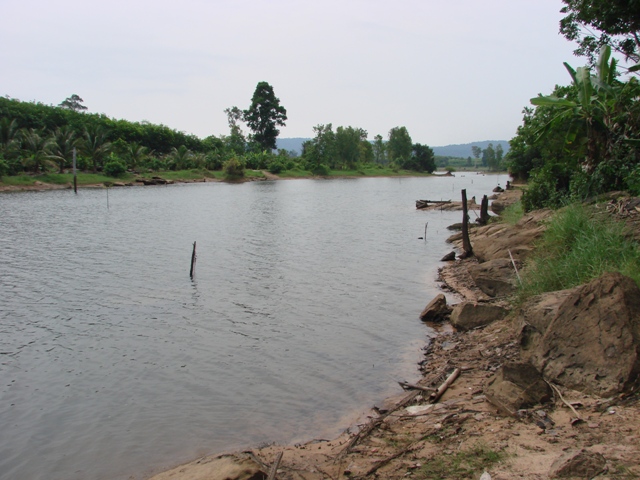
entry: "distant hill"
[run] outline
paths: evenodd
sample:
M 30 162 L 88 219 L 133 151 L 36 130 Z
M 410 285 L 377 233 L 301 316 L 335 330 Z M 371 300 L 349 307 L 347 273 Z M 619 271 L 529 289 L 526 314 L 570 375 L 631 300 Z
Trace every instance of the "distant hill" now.
M 501 144 L 505 154 L 508 152 L 509 148 L 508 142 L 504 140 L 487 140 L 463 144 L 459 144 L 435 147 L 431 147 L 437 156 L 457 157 L 466 158 L 472 155 L 471 147 L 475 145 L 484 150 L 491 142 L 495 148 L 499 144 Z M 302 153 L 302 144 L 311 138 L 277 138 L 277 149 L 293 150 L 300 154 Z
M 485 141 L 480 141 L 464 144 L 459 144 L 436 147 L 431 147 L 433 150 L 435 155 L 439 156 L 458 157 L 466 158 L 470 156 L 473 157 L 471 146 L 477 146 L 484 150 L 491 142 L 494 148 L 499 144 L 501 144 L 505 155 L 509 150 L 509 145 L 508 141 L 502 140 L 487 140 Z

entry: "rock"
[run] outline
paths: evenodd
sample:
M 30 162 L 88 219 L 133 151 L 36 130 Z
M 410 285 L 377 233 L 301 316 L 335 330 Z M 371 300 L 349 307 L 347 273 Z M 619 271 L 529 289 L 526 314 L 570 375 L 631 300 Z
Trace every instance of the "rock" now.
M 503 318 L 507 312 L 504 308 L 495 305 L 479 304 L 471 302 L 463 302 L 454 306 L 450 318 L 451 323 L 459 330 L 469 330 L 478 327 L 487 325 L 495 321 Z
M 451 313 L 451 308 L 447 305 L 446 298 L 443 294 L 438 294 L 425 308 L 420 315 L 420 320 L 425 321 L 436 322 L 445 320 L 447 316 Z
M 604 457 L 599 453 L 595 452 L 590 452 L 584 449 L 577 452 L 569 452 L 555 460 L 551 467 L 550 478 L 575 477 L 589 479 L 594 477 L 600 473 L 605 469 L 606 461 Z
M 441 261 L 454 261 L 456 257 L 456 255 L 455 251 L 453 251 L 449 253 L 442 257 Z
M 502 366 L 490 381 L 484 392 L 488 401 L 495 406 L 503 413 L 514 417 L 518 410 L 525 409 L 550 400 L 553 392 L 536 368 L 527 363 L 509 363 Z
M 124 183 L 120 182 L 113 182 L 112 186 L 115 187 L 124 187 L 125 185 Z
M 492 224 L 474 229 L 471 233 L 471 241 L 474 253 L 480 263 L 499 258 L 510 259 L 509 250 L 515 260 L 524 260 L 533 249 L 534 242 L 541 236 L 545 229 L 544 221 L 551 215 L 551 210 L 539 210 L 526 215 L 515 225 L 511 225 L 500 223 Z
M 497 186 L 491 191 L 495 193 L 500 193 L 504 192 L 504 189 L 502 187 L 498 186 Z
M 447 230 L 453 230 L 451 231 L 461 230 L 462 228 L 462 224 L 461 222 L 459 223 L 455 223 L 451 225 L 447 226 Z
M 486 294 L 492 297 L 510 295 L 516 290 L 516 274 L 512 262 L 508 259 L 496 259 L 479 264 L 471 265 L 468 269 L 469 273 L 478 287 Z
M 640 290 L 633 280 L 618 273 L 608 273 L 587 284 L 569 290 L 554 293 L 560 297 L 554 301 L 551 294 L 532 300 L 530 305 L 524 305 L 521 316 L 524 326 L 521 337 L 522 358 L 538 368 L 546 379 L 585 393 L 608 397 L 631 389 L 639 383 L 640 361 Z

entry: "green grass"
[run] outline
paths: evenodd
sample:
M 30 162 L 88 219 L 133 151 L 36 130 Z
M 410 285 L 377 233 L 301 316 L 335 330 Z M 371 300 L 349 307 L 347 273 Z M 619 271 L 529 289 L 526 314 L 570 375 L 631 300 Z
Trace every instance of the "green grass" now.
M 518 295 L 520 301 L 541 293 L 570 288 L 587 282 L 607 272 L 617 271 L 632 278 L 640 285 L 640 246 L 626 235 L 624 224 L 614 220 L 606 214 L 596 214 L 594 209 L 580 204 L 572 204 L 557 212 L 549 223 L 541 241 L 527 263 L 522 273 L 523 283 Z
M 222 174 L 222 172 L 214 172 L 204 169 L 193 169 L 191 170 L 165 171 L 151 172 L 141 174 L 140 176 L 145 178 L 160 177 L 167 180 L 198 180 L 206 177 L 213 178 L 217 178 L 216 173 Z
M 29 186 L 34 185 L 37 180 L 44 183 L 62 185 L 73 185 L 73 174 L 69 173 L 62 174 L 54 173 L 45 173 L 47 174 L 33 175 L 2 176 L 0 185 L 21 186 Z M 77 178 L 77 185 L 83 185 L 100 184 L 106 182 L 124 182 L 131 181 L 134 177 L 130 174 L 126 174 L 121 177 L 115 178 L 100 174 L 86 173 L 78 173 Z
M 500 214 L 500 220 L 504 222 L 509 224 L 514 225 L 524 216 L 524 210 L 521 202 L 519 201 L 515 203 L 506 207 L 504 211 Z
M 416 473 L 415 478 L 427 480 L 456 479 L 475 479 L 479 478 L 483 471 L 488 469 L 500 461 L 504 458 L 504 453 L 493 451 L 482 445 L 477 445 L 469 449 L 450 454 L 441 454 L 426 461 L 420 469 Z

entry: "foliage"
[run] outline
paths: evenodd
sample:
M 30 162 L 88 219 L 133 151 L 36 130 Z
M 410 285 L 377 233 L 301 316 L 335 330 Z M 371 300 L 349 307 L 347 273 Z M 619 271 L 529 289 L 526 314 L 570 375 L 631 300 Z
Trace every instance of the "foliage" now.
M 234 155 L 225 162 L 223 167 L 223 171 L 226 177 L 230 179 L 237 179 L 245 177 L 245 166 L 244 161 Z
M 46 171 L 48 167 L 56 165 L 52 160 L 53 156 L 51 152 L 53 147 L 53 139 L 49 137 L 42 131 L 37 131 L 33 129 L 29 129 L 28 131 L 24 131 L 22 135 L 22 163 L 27 168 L 33 169 L 34 174 L 42 171 Z
M 640 161 L 638 146 L 640 139 L 640 84 L 634 76 L 624 82 L 617 79 L 616 61 L 610 57 L 612 51 L 607 45 L 601 51 L 595 74 L 586 66 L 575 69 L 564 63 L 573 82 L 569 87 L 556 87 L 552 95 L 532 98 L 531 103 L 536 106 L 535 111 L 525 108 L 523 125 L 518 128 L 517 136 L 510 141 L 511 148 L 506 158 L 510 173 L 516 178 L 523 179 L 530 177 L 530 186 L 523 199 L 523 206 L 528 210 L 545 206 L 556 207 L 564 203 L 570 198 L 582 199 L 609 190 L 627 188 L 630 176 Z
M 76 112 L 86 111 L 88 108 L 81 103 L 85 101 L 76 94 L 72 94 L 71 96 L 67 98 L 59 104 L 59 107 L 75 111 Z
M 575 202 L 554 215 L 534 253 L 527 262 L 523 271 L 523 286 L 519 294 L 522 299 L 545 292 L 570 288 L 587 282 L 600 276 L 605 272 L 618 271 L 631 277 L 640 285 L 640 249 L 637 243 L 630 240 L 626 233 L 624 224 L 614 220 L 606 214 L 597 214 L 595 210 Z
M 410 159 L 412 151 L 412 140 L 405 126 L 400 127 L 395 127 L 390 130 L 388 136 L 387 151 L 390 160 L 398 163 L 401 165 L 403 161 L 406 161 Z
M 386 143 L 385 145 L 383 138 L 379 133 L 374 137 L 373 148 L 373 157 L 375 162 L 379 164 L 386 164 L 388 163 Z
M 589 58 L 591 65 L 595 63 L 597 53 L 604 45 L 609 46 L 637 63 L 640 59 L 640 3 L 636 0 L 562 0 L 566 6 L 562 8 L 561 12 L 567 15 L 560 21 L 560 33 L 568 39 L 579 43 L 579 47 L 574 53 L 579 56 L 585 56 Z
M 524 210 L 521 200 L 506 207 L 500 214 L 499 219 L 504 222 L 511 225 L 515 225 L 524 215 Z
M 104 164 L 104 171 L 105 175 L 112 177 L 118 177 L 126 172 L 126 166 L 123 162 L 116 160 L 112 160 Z
M 279 133 L 278 126 L 284 126 L 287 119 L 286 109 L 280 105 L 280 100 L 275 96 L 273 87 L 266 82 L 258 82 L 252 98 L 251 106 L 243 112 L 245 121 L 253 133 L 252 140 L 258 144 L 262 149 L 271 150 L 276 149 L 276 139 Z
M 419 172 L 425 172 L 432 173 L 436 170 L 435 157 L 432 149 L 428 146 L 417 143 L 412 146 L 412 155 L 406 160 L 401 158 L 398 162 L 402 169 L 413 170 Z

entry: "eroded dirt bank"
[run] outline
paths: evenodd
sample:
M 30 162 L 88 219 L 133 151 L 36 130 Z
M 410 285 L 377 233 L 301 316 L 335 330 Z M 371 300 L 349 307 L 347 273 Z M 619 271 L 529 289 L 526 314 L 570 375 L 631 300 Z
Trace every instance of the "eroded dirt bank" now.
M 285 446 L 273 445 L 248 451 L 203 458 L 157 475 L 153 479 L 322 479 L 370 478 L 389 479 L 409 478 L 424 479 L 455 478 L 511 479 L 588 478 L 638 478 L 640 474 L 640 411 L 634 386 L 609 387 L 607 397 L 586 393 L 590 389 L 581 384 L 574 389 L 563 385 L 562 371 L 552 382 L 529 380 L 524 389 L 518 390 L 518 380 L 504 381 L 521 364 L 529 365 L 532 353 L 522 348 L 525 326 L 538 328 L 543 334 L 526 338 L 542 346 L 549 325 L 569 298 L 582 309 L 580 316 L 597 315 L 612 319 L 619 338 L 640 336 L 640 321 L 635 300 L 637 285 L 620 286 L 624 281 L 612 277 L 588 290 L 576 292 L 559 292 L 538 301 L 536 310 L 513 309 L 503 294 L 514 282 L 513 270 L 506 278 L 490 272 L 505 272 L 506 254 L 510 254 L 517 265 L 526 258 L 543 229 L 548 212 L 536 212 L 514 227 L 492 224 L 472 230 L 472 241 L 477 257 L 445 264 L 440 273 L 442 287 L 460 293 L 460 301 L 450 316 L 458 328 L 445 330 L 426 351 L 420 389 L 410 389 L 371 410 L 368 421 L 330 441 L 313 441 L 303 445 Z M 502 309 L 482 327 L 468 321 L 476 322 L 483 307 L 489 305 Z M 608 372 L 602 370 L 586 379 L 597 387 L 604 384 Z M 434 391 L 454 376 L 454 381 L 439 399 Z M 628 318 L 616 307 L 628 303 Z M 580 370 L 588 372 L 591 363 L 586 359 Z M 461 306 L 466 303 L 472 313 L 466 317 Z M 611 306 L 600 301 L 609 297 L 616 298 Z M 597 299 L 592 292 L 606 289 Z M 537 311 L 542 321 L 531 320 Z M 637 365 L 637 354 L 629 365 Z M 500 200 L 508 203 L 509 193 Z M 628 372 L 631 377 L 638 374 L 637 370 Z M 606 328 L 599 341 L 605 341 Z M 623 330 L 628 323 L 632 331 Z

